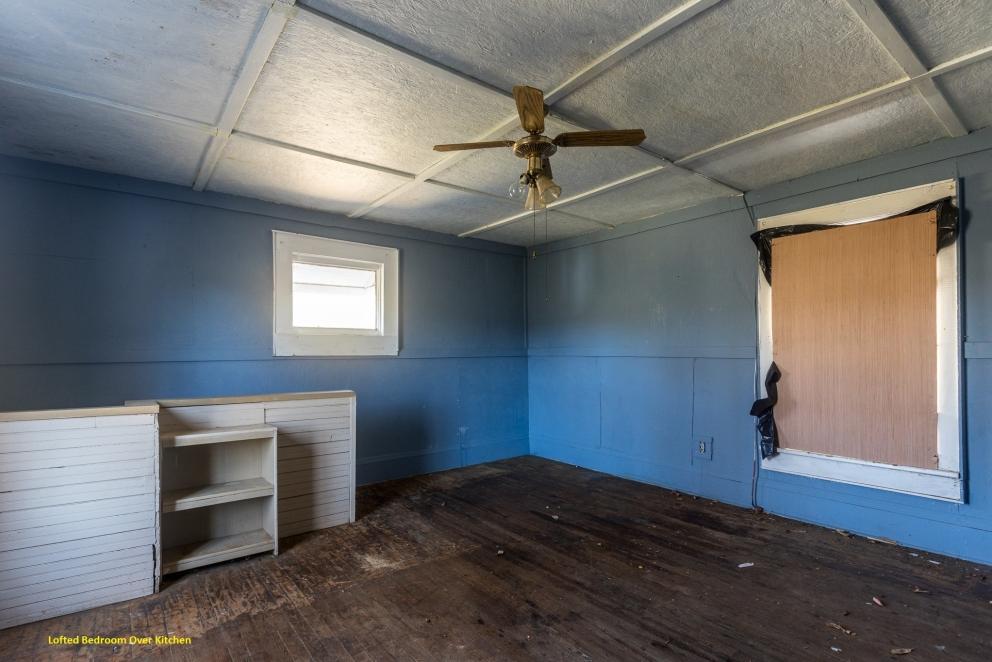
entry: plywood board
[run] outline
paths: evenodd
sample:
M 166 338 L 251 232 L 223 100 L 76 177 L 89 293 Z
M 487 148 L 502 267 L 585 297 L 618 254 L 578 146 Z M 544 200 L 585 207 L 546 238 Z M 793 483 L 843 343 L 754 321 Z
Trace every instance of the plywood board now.
M 781 447 L 897 465 L 937 468 L 936 354 L 936 215 L 929 212 L 773 240 L 772 334 L 774 359 L 783 372 L 775 414 Z

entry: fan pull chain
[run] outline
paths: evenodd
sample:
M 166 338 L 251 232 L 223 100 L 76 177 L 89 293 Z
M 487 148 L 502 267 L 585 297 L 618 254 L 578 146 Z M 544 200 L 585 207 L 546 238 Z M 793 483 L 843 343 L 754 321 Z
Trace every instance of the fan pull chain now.
M 550 301 L 550 252 L 544 261 L 545 265 L 545 301 L 548 302 Z M 545 208 L 545 229 L 544 244 L 547 245 L 549 233 L 548 235 L 549 212 L 546 206 Z

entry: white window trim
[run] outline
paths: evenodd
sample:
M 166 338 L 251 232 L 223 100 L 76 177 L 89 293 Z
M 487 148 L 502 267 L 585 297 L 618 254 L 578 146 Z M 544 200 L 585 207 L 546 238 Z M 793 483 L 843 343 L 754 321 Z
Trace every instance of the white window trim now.
M 963 501 L 963 486 L 961 478 L 961 440 L 960 367 L 961 345 L 959 330 L 959 241 L 942 249 L 936 254 L 937 286 L 936 298 L 937 352 L 938 468 L 934 470 L 894 465 L 781 448 L 777 455 L 762 460 L 762 469 L 806 476 L 958 502 Z M 868 222 L 896 215 L 949 196 L 957 203 L 957 180 L 951 179 L 854 200 L 758 219 L 757 229 L 761 230 L 787 225 L 819 224 L 844 225 Z M 773 358 L 772 319 L 772 288 L 758 268 L 757 308 L 759 340 L 760 397 L 765 397 L 763 381 Z
M 364 356 L 397 355 L 399 347 L 398 323 L 399 249 L 343 241 L 273 230 L 273 355 L 278 356 Z M 292 263 L 299 260 L 322 265 L 375 269 L 380 290 L 378 294 L 377 328 L 373 330 L 296 327 L 292 326 Z

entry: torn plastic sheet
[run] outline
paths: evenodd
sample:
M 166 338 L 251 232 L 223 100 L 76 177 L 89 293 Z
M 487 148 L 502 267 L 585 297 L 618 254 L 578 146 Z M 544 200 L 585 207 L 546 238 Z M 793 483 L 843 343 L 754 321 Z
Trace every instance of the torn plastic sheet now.
M 885 220 L 902 216 L 936 211 L 937 250 L 953 245 L 958 235 L 958 209 L 953 205 L 952 198 L 948 197 L 908 211 L 892 215 L 879 220 Z M 789 225 L 770 228 L 756 232 L 750 235 L 758 250 L 760 267 L 767 282 L 771 284 L 772 260 L 772 242 L 776 238 L 801 234 L 845 226 L 839 225 L 804 224 L 802 225 Z
M 777 404 L 778 397 L 777 384 L 781 377 L 781 373 L 776 363 L 772 362 L 766 375 L 764 384 L 767 397 L 754 402 L 749 414 L 758 418 L 756 426 L 760 436 L 760 447 L 762 459 L 764 459 L 777 454 L 778 444 L 777 429 L 772 408 Z

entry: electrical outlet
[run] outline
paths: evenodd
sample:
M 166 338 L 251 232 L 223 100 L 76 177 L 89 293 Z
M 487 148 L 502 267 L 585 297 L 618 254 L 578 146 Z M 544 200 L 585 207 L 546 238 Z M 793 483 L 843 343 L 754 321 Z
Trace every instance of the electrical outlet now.
M 693 448 L 692 457 L 695 462 L 696 459 L 703 460 L 712 460 L 713 450 L 713 437 L 696 437 L 693 441 Z

